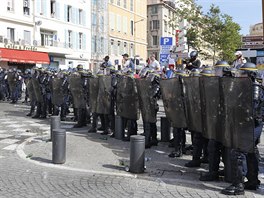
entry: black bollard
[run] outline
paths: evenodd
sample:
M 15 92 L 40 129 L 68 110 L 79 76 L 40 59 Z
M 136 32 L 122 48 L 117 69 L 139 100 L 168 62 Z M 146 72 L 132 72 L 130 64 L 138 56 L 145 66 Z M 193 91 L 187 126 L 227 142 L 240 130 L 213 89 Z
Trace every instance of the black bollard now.
M 121 116 L 115 116 L 115 138 L 119 140 L 122 140 L 124 137 L 124 131 L 123 120 Z
M 52 142 L 52 137 L 53 135 L 52 134 L 54 129 L 60 129 L 61 127 L 61 123 L 60 116 L 51 116 L 51 120 L 50 133 L 50 139 Z
M 160 122 L 161 120 L 161 142 L 169 142 L 170 140 L 170 133 L 171 133 L 170 129 L 171 129 L 169 120 L 165 117 L 161 117 L 160 120 L 161 118 Z
M 129 169 L 131 173 L 142 173 L 144 172 L 145 158 L 145 137 L 140 135 L 132 135 L 130 138 L 130 165 Z
M 52 162 L 55 164 L 61 164 L 65 163 L 66 159 L 66 133 L 65 129 L 54 129 L 52 135 L 53 135 L 52 140 Z
M 230 148 L 226 148 L 225 146 L 224 153 L 224 180 L 227 182 L 231 183 L 232 181 L 232 176 L 231 161 L 231 150 Z

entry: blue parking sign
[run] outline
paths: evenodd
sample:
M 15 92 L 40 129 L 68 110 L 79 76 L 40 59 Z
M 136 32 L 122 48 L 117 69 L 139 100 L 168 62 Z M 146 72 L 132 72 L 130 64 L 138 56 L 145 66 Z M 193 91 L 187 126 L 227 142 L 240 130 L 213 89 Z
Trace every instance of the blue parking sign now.
M 173 38 L 171 37 L 161 37 L 160 44 L 162 46 L 171 46 L 173 43 Z

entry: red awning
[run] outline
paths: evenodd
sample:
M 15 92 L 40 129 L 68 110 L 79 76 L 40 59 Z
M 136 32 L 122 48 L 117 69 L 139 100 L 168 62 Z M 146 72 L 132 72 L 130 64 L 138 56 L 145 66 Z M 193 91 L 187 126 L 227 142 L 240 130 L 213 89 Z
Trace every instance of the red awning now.
M 0 61 L 6 61 L 24 63 L 43 64 L 49 64 L 50 62 L 50 60 L 48 54 L 43 52 L 39 52 L 23 50 L 16 50 L 10 49 L 0 48 Z

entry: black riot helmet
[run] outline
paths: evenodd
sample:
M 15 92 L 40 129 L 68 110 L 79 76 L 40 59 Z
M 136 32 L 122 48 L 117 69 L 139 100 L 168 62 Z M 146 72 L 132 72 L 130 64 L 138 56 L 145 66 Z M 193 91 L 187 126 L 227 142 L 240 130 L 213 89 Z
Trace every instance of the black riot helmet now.
M 239 69 L 240 73 L 240 76 L 248 75 L 247 76 L 252 78 L 255 79 L 257 75 L 257 70 L 258 70 L 255 64 L 250 62 L 246 62 L 248 63 L 244 63 Z
M 216 76 L 231 76 L 230 67 L 230 66 L 227 61 L 223 60 L 218 60 L 220 61 L 217 61 L 214 67 Z
M 200 70 L 199 69 L 195 69 L 195 68 L 191 70 L 190 76 L 197 77 L 201 76 L 200 75 Z
M 198 52 L 196 51 L 192 51 L 190 54 L 190 58 L 193 59 L 197 58 L 198 54 Z
M 204 70 L 200 72 L 201 77 L 202 76 L 205 76 L 210 77 L 215 76 L 215 72 L 216 71 L 212 70 L 207 69 L 207 71 L 205 68 Z

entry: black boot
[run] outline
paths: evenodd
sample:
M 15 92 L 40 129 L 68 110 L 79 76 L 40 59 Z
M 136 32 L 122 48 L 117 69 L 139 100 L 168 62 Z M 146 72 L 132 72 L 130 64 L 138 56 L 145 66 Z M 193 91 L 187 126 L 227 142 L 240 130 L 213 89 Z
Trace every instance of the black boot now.
M 199 161 L 201 160 L 192 160 L 188 162 L 184 165 L 187 167 L 200 167 L 201 162 Z
M 151 133 L 150 129 L 151 131 L 150 124 L 151 123 L 143 122 L 144 133 L 145 139 L 145 148 L 150 148 L 151 146 L 150 139 L 151 141 L 150 137 L 151 139 L 150 135 L 151 137 Z
M 181 157 L 182 155 L 182 150 L 180 146 L 179 148 L 169 154 L 168 156 L 171 158 Z
M 246 177 L 247 177 L 248 181 L 244 183 L 245 187 L 245 189 L 250 190 L 257 190 L 259 188 L 260 182 L 258 179 L 259 164 L 258 157 L 258 150 L 256 146 L 255 149 L 254 153 L 248 153 L 246 156 L 247 165 L 247 169 L 248 169 Z
M 88 131 L 88 133 L 96 133 L 97 131 L 97 127 L 98 117 L 96 113 L 93 113 L 92 118 L 92 126 Z
M 218 181 L 219 180 L 219 176 L 218 172 L 207 172 L 209 173 L 205 173 L 200 176 L 199 180 L 202 181 Z
M 230 186 L 222 190 L 221 193 L 227 195 L 244 195 L 244 185 L 241 183 L 237 184 L 233 184 Z

